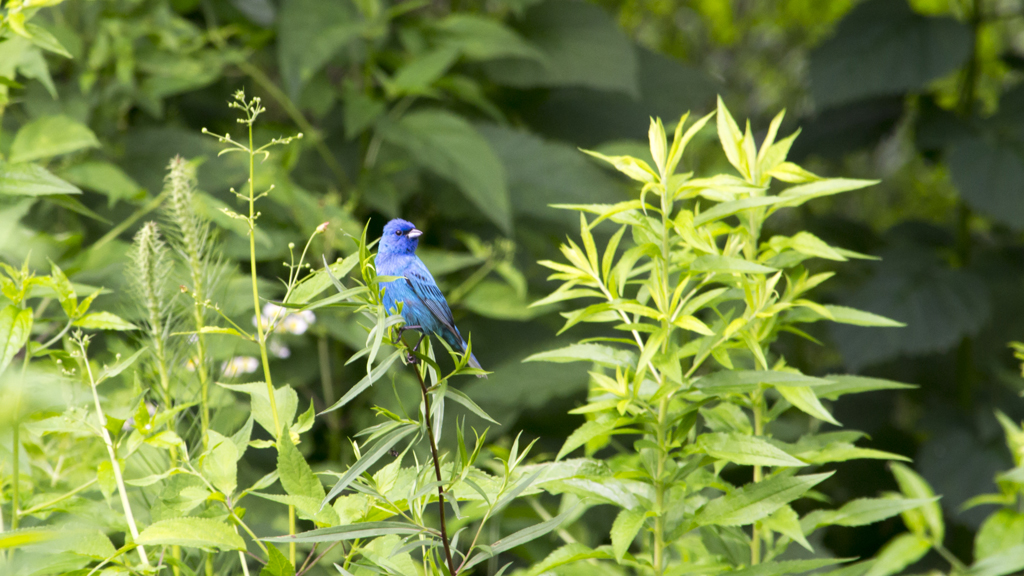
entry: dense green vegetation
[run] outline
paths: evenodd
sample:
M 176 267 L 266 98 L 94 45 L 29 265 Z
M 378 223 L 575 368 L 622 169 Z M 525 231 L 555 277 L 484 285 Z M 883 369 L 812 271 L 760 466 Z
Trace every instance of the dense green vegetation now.
M 0 572 L 15 574 L 484 574 L 836 574 L 961 573 L 995 576 L 1024 570 L 1024 344 L 1024 152 L 1020 90 L 1024 4 L 1016 0 L 669 0 L 384 2 L 379 0 L 6 0 L 0 10 Z M 425 230 L 420 249 L 489 377 L 482 380 L 437 342 L 416 352 L 381 305 L 372 253 L 384 222 L 400 215 Z

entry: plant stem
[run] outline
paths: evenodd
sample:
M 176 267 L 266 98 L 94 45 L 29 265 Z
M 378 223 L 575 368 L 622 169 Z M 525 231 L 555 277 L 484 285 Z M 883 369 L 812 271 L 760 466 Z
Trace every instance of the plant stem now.
M 754 422 L 754 435 L 758 437 L 763 436 L 763 393 L 759 390 L 753 394 L 752 399 Z M 750 547 L 751 551 L 751 566 L 760 563 L 761 558 L 760 531 L 756 522 L 754 522 L 752 530 L 752 535 Z M 763 470 L 761 465 L 755 465 L 753 469 L 753 482 L 757 483 L 763 480 Z
M 65 494 L 48 501 L 19 512 L 19 516 L 26 516 L 49 507 L 73 496 L 87 489 L 97 482 L 99 478 L 93 478 L 93 479 L 77 487 Z
M 294 506 L 288 506 L 289 534 L 293 536 L 296 532 L 296 519 Z M 296 562 L 296 542 L 289 542 L 289 560 L 294 568 Z
M 664 571 L 664 555 L 665 548 L 664 535 L 664 505 L 665 487 L 663 479 L 667 457 L 667 448 L 665 440 L 666 423 L 669 401 L 667 394 L 660 401 L 658 411 L 658 418 L 656 434 L 659 451 L 655 482 L 655 510 L 656 514 L 655 521 L 653 555 L 654 573 L 660 576 Z
M 121 501 L 133 540 L 137 540 L 139 535 L 117 458 L 113 444 L 106 426 L 107 422 L 98 394 L 96 382 L 93 376 L 84 344 L 80 341 L 78 345 L 82 355 L 82 361 L 86 369 L 95 405 L 100 426 L 100 432 L 106 446 Z M 142 564 L 149 567 L 149 561 L 143 545 L 138 544 L 137 548 Z
M 444 549 L 446 561 L 451 575 L 455 576 L 457 572 L 452 558 L 446 526 L 443 482 L 439 463 L 439 459 L 433 430 L 428 390 L 418 365 L 413 366 L 419 381 L 423 398 L 425 419 L 436 479 L 439 484 L 438 489 L 440 525 L 441 537 Z
M 19 512 L 19 503 L 20 449 L 20 421 L 16 418 L 13 430 L 13 449 L 12 466 L 13 470 L 12 485 L 12 510 L 11 529 L 15 531 L 18 527 L 20 513 Z

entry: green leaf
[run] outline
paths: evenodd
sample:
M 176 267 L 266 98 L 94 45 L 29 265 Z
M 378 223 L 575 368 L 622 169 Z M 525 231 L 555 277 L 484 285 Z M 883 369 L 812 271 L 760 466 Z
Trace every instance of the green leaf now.
M 560 349 L 534 354 L 524 359 L 523 362 L 535 362 L 540 361 L 558 363 L 563 363 L 583 361 L 595 363 L 599 365 L 611 368 L 631 368 L 633 363 L 633 357 L 631 353 L 608 346 L 589 343 L 587 344 L 576 344 Z
M 937 542 L 942 542 L 944 538 L 944 523 L 940 504 L 936 500 L 921 507 L 918 514 L 904 513 L 903 517 L 908 527 L 916 534 L 924 536 L 926 529 L 932 539 Z M 896 479 L 902 493 L 909 498 L 933 500 L 935 496 L 934 491 L 923 478 L 907 466 L 897 463 L 891 463 L 890 469 Z
M 66 58 L 72 58 L 72 56 L 53 34 L 44 28 L 30 22 L 25 24 L 24 28 L 29 34 L 33 44 L 43 49 Z
M 28 163 L 17 164 L 9 163 L 0 160 L 0 196 L 35 196 L 81 194 L 82 191 L 70 183 L 55 176 L 39 165 Z
M 98 383 L 118 375 L 133 364 L 142 354 L 148 351 L 148 348 L 143 348 L 132 354 L 132 355 L 112 366 L 104 367 L 97 378 L 97 383 Z
M 291 440 L 290 434 L 282 434 L 278 442 L 278 450 L 277 467 L 281 483 L 287 493 L 293 495 L 306 496 L 321 501 L 325 498 L 325 491 L 322 484 Z
M 545 2 L 530 7 L 518 28 L 525 39 L 541 50 L 546 57 L 543 61 L 523 59 L 507 59 L 486 63 L 485 73 L 498 84 L 520 88 L 568 86 L 576 86 L 611 92 L 619 92 L 634 98 L 639 97 L 637 51 L 633 44 L 611 17 L 598 6 L 582 3 Z
M 300 543 L 333 542 L 358 539 L 372 538 L 388 534 L 409 535 L 421 534 L 424 530 L 410 523 L 391 521 L 382 521 L 380 522 L 367 522 L 319 529 L 303 532 L 292 536 L 286 535 L 261 539 L 267 542 L 293 542 Z
M 610 532 L 610 537 L 615 558 L 620 563 L 642 527 L 646 518 L 644 510 L 640 508 L 629 510 L 625 509 L 620 511 L 612 525 Z
M 888 576 L 898 573 L 924 556 L 931 548 L 930 541 L 916 534 L 904 533 L 892 539 L 877 555 L 873 564 L 864 576 Z
M 207 442 L 208 450 L 201 458 L 200 470 L 203 476 L 215 487 L 227 496 L 232 496 L 237 486 L 237 463 L 240 457 L 238 449 L 234 442 L 230 439 L 213 430 L 207 430 Z
M 808 534 L 819 527 L 831 525 L 847 526 L 852 527 L 872 524 L 933 502 L 938 499 L 910 499 L 894 497 L 890 498 L 862 498 L 851 500 L 836 510 L 815 510 L 802 519 L 804 533 Z
M 129 200 L 138 199 L 144 192 L 140 185 L 129 176 L 119 167 L 109 162 L 101 161 L 88 161 L 71 166 L 61 172 L 61 177 L 78 186 L 104 194 L 108 197 L 108 206 L 112 206 L 119 200 Z
M 364 452 L 359 460 L 349 468 L 330 491 L 322 503 L 327 503 L 346 489 L 353 480 L 364 472 L 401 440 L 407 436 L 418 430 L 418 426 L 409 424 L 398 426 L 377 440 L 371 449 Z
M 570 434 L 565 441 L 555 460 L 560 460 L 569 453 L 595 438 L 609 434 L 626 423 L 625 419 L 620 418 L 618 419 L 592 420 L 586 422 Z
M 492 418 L 478 405 L 467 395 L 461 391 L 449 386 L 445 390 L 445 397 L 454 401 L 460 404 L 482 419 L 497 425 L 501 424 Z
M 74 318 L 77 311 L 77 296 L 74 288 L 71 282 L 57 264 L 51 261 L 51 272 L 48 284 L 56 294 L 59 302 L 62 308 L 69 318 Z
M 322 500 L 318 498 L 313 498 L 308 496 L 287 494 L 283 495 L 265 493 L 254 491 L 249 491 L 252 495 L 288 506 L 294 506 L 300 519 L 315 521 L 319 526 L 331 526 L 340 524 L 338 513 L 332 506 L 321 506 Z
M 100 143 L 93 132 L 85 125 L 67 116 L 59 115 L 38 118 L 22 126 L 17 133 L 11 145 L 9 160 L 12 164 L 57 156 L 89 148 L 99 147 Z
M 780 206 L 794 207 L 816 198 L 852 191 L 877 184 L 877 180 L 867 180 L 832 178 L 790 187 L 779 194 Z
M 525 528 L 494 542 L 483 551 L 469 558 L 462 570 L 468 570 L 472 567 L 496 555 L 531 541 L 544 535 L 555 529 L 571 515 L 576 511 L 573 506 L 552 519 Z
M 977 561 L 971 566 L 967 573 L 971 576 L 1003 576 L 1010 574 L 1019 573 L 1024 567 L 1024 543 L 997 553 Z
M 419 166 L 453 182 L 469 200 L 486 216 L 508 234 L 512 228 L 512 215 L 504 168 L 487 141 L 465 119 L 450 112 L 439 110 L 420 110 L 406 114 L 397 122 L 382 129 L 382 136 L 390 143 L 407 151 Z
M 823 305 L 823 308 L 829 312 L 830 316 L 824 316 L 810 308 L 806 307 L 800 308 L 791 315 L 790 319 L 795 322 L 815 322 L 821 320 L 828 320 L 843 324 L 873 327 L 904 327 L 906 324 L 872 313 L 844 306 L 832 305 Z
M 914 389 L 918 386 L 883 379 L 849 375 L 828 375 L 824 378 L 832 382 L 815 387 L 815 392 L 820 398 L 835 399 L 843 395 L 849 394 L 891 389 Z
M 974 546 L 974 557 L 976 561 L 989 557 L 1009 549 L 1020 543 L 1024 542 L 1024 514 L 1008 508 L 1004 508 L 995 512 L 986 519 L 976 535 Z
M 926 16 L 916 13 L 906 1 L 873 0 L 859 5 L 840 21 L 834 35 L 811 53 L 810 72 L 812 94 L 820 110 L 872 96 L 895 95 L 924 90 L 930 82 L 958 68 L 970 55 L 972 36 L 967 25 L 948 17 Z
M 694 260 L 690 267 L 691 271 L 696 272 L 727 273 L 738 273 L 761 274 L 776 272 L 777 269 L 739 258 L 726 256 L 714 255 L 703 255 Z
M 783 506 L 800 497 L 813 487 L 835 472 L 789 477 L 776 476 L 757 483 L 749 484 L 723 496 L 710 501 L 698 511 L 693 520 L 698 526 L 711 524 L 726 526 L 734 526 L 750 524 L 771 514 Z
M 33 321 L 33 311 L 28 308 L 21 310 L 13 304 L 5 306 L 0 312 L 0 374 L 2 374 L 11 363 L 14 357 L 27 343 L 31 335 L 31 329 Z
M 747 465 L 800 467 L 806 465 L 802 461 L 792 456 L 761 438 L 740 433 L 733 432 L 729 433 L 707 433 L 699 436 L 693 447 L 695 451 L 706 454 L 719 460 L 724 460 L 742 465 Z
M 74 321 L 73 325 L 79 327 L 87 329 L 112 330 L 120 331 L 137 330 L 137 326 L 129 322 L 110 312 L 98 312 L 94 313 L 90 313 Z
M 259 576 L 295 576 L 295 568 L 285 556 L 285 555 L 276 548 L 276 546 L 271 545 L 267 546 L 268 558 L 268 562 L 260 571 Z
M 48 541 L 54 539 L 57 535 L 54 531 L 42 529 L 18 529 L 16 530 L 10 530 L 0 533 L 0 549 L 14 548 L 18 548 Z
M 748 209 L 772 205 L 780 202 L 780 198 L 776 196 L 758 196 L 756 197 L 747 197 L 732 201 L 720 203 L 709 209 L 700 213 L 694 217 L 693 223 L 695 227 L 699 227 L 711 222 L 733 215 Z
M 324 269 L 320 269 L 307 276 L 299 282 L 289 295 L 287 304 L 305 304 L 331 286 L 331 279 Z M 358 253 L 353 253 L 342 260 L 331 264 L 330 268 L 336 277 L 343 278 L 351 271 L 358 262 Z
M 277 39 L 278 61 L 285 86 L 292 100 L 297 100 L 305 84 L 344 47 L 358 38 L 365 25 L 351 2 L 347 1 L 327 3 L 317 0 L 287 0 L 281 3 L 277 21 Z
M 848 559 L 838 558 L 823 558 L 819 559 L 773 561 L 763 563 L 738 570 L 728 571 L 729 576 L 782 576 L 788 574 L 797 574 L 846 561 Z
M 440 79 L 455 62 L 459 55 L 458 50 L 451 47 L 442 47 L 418 55 L 399 68 L 391 79 L 384 84 L 390 97 L 398 97 L 409 94 L 414 95 L 430 94 L 429 88 Z
M 271 410 L 267 385 L 263 382 L 257 382 L 245 384 L 228 384 L 216 382 L 221 387 L 238 392 L 249 394 L 251 398 L 251 413 L 255 420 L 276 439 L 281 432 L 274 429 L 274 416 Z M 297 409 L 298 397 L 294 389 L 286 385 L 275 390 L 275 399 L 279 421 L 282 428 L 288 430 L 295 417 Z
M 770 516 L 762 520 L 761 523 L 764 528 L 783 534 L 799 544 L 807 550 L 813 552 L 813 548 L 807 540 L 804 534 L 798 515 L 790 506 L 786 505 L 777 510 Z
M 497 20 L 473 14 L 457 13 L 443 17 L 432 25 L 438 33 L 443 45 L 457 49 L 467 60 L 482 61 L 503 58 L 526 58 L 543 62 L 545 58 L 544 53 L 524 39 L 520 35 Z
M 598 559 L 612 559 L 612 555 L 608 553 L 607 547 L 595 550 L 577 542 L 564 545 L 554 550 L 540 562 L 531 566 L 523 576 L 537 576 L 556 573 L 553 569 L 558 567 L 593 558 Z
M 756 390 L 759 385 L 810 386 L 821 386 L 831 384 L 830 380 L 808 376 L 794 372 L 746 370 L 734 371 L 723 370 L 701 377 L 695 381 L 694 386 L 698 389 L 707 393 L 721 394 L 728 393 L 746 393 Z
M 821 403 L 816 394 L 815 390 L 806 386 L 792 386 L 775 384 L 775 387 L 784 398 L 800 410 L 815 418 L 825 421 L 838 426 L 840 425 Z
M 199 548 L 205 550 L 245 550 L 245 544 L 242 538 L 226 523 L 208 518 L 190 517 L 184 517 L 161 520 L 152 524 L 140 533 L 135 542 L 141 545 L 161 545 L 168 546 L 175 545 L 184 547 Z
M 327 413 L 341 408 L 369 387 L 384 374 L 391 366 L 402 354 L 402 350 L 397 350 L 390 355 L 386 357 L 375 367 L 371 369 L 367 375 L 354 385 L 336 402 L 331 406 L 322 411 L 320 414 Z

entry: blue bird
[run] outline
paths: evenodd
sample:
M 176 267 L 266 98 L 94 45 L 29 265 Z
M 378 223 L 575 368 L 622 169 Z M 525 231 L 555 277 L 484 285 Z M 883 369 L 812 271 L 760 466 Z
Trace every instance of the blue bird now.
M 415 253 L 421 233 L 412 223 L 401 219 L 393 219 L 385 225 L 375 260 L 376 273 L 380 276 L 399 276 L 403 278 L 379 284 L 384 289 L 383 302 L 390 314 L 397 311 L 399 302 L 403 303 L 401 312 L 405 325 L 404 329 L 416 329 L 425 335 L 431 334 L 444 340 L 454 350 L 465 353 L 466 343 L 455 325 L 450 307 L 431 274 Z M 478 369 L 483 369 L 472 353 L 468 365 Z

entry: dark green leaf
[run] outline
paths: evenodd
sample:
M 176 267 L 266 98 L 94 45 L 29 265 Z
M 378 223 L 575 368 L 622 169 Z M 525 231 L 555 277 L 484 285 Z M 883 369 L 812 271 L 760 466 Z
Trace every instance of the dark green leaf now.
M 769 515 L 786 504 L 800 497 L 814 486 L 833 474 L 829 473 L 790 477 L 777 476 L 745 486 L 709 502 L 697 512 L 694 521 L 697 525 L 713 525 L 733 526 L 750 524 Z
M 51 195 L 82 194 L 81 190 L 69 183 L 55 176 L 40 166 L 31 163 L 15 164 L 0 161 L 0 196 L 38 196 Z
M 825 42 L 812 53 L 810 68 L 812 91 L 817 105 L 822 109 L 870 96 L 900 94 L 924 89 L 929 82 L 957 68 L 969 57 L 972 42 L 970 31 L 966 25 L 948 17 L 928 17 L 915 13 L 905 1 L 871 0 L 858 6 L 840 22 L 833 37 Z
M 87 126 L 67 116 L 59 115 L 38 118 L 21 127 L 12 143 L 9 158 L 12 164 L 57 156 L 89 148 L 99 147 L 100 144 L 95 135 Z
M 420 110 L 406 115 L 396 123 L 388 125 L 382 134 L 388 142 L 406 150 L 419 166 L 455 183 L 468 200 L 505 232 L 512 231 L 512 217 L 504 167 L 487 142 L 466 120 L 450 112 L 439 110 Z

